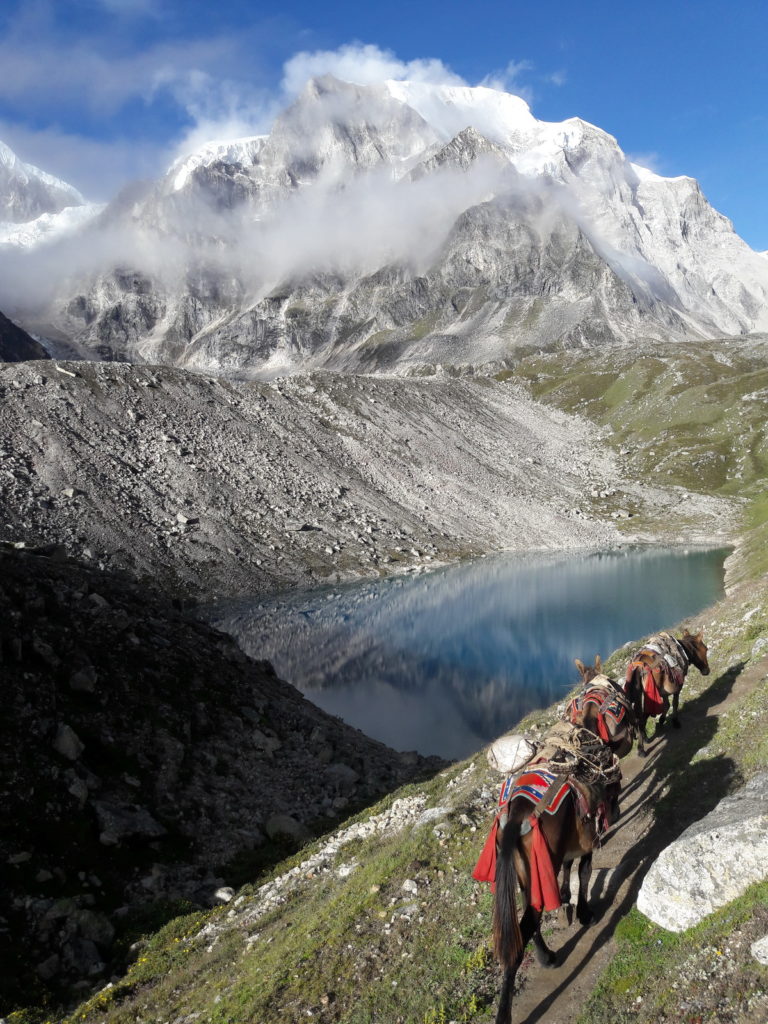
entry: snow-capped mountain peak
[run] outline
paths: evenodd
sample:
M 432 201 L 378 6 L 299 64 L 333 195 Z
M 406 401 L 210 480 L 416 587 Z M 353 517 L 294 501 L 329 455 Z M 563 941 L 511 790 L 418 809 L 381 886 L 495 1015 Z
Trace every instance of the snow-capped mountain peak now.
M 176 162 L 158 183 L 113 203 L 93 231 L 110 230 L 108 242 L 86 248 L 95 253 L 118 252 L 114 263 L 69 279 L 49 316 L 59 331 L 108 358 L 143 358 L 205 368 L 253 371 L 279 363 L 280 367 L 334 366 L 371 369 L 444 362 L 474 365 L 508 359 L 517 348 L 624 343 L 641 338 L 680 339 L 768 330 L 768 261 L 737 237 L 729 220 L 710 206 L 695 179 L 685 176 L 666 178 L 629 160 L 615 137 L 577 116 L 558 122 L 537 121 L 524 100 L 496 89 L 389 80 L 363 86 L 326 75 L 310 80 L 266 135 L 211 142 Z
M 179 158 L 172 164 L 167 173 L 172 180 L 172 191 L 179 191 L 185 187 L 196 170 L 217 163 L 232 165 L 238 164 L 247 166 L 254 163 L 263 147 L 268 135 L 255 135 L 232 140 L 211 141 L 192 153 Z
M 65 182 L 33 165 L 24 162 L 5 144 L 0 141 L 0 221 L 19 223 L 32 220 L 45 213 L 55 214 L 67 207 L 84 205 L 85 200 L 78 190 Z

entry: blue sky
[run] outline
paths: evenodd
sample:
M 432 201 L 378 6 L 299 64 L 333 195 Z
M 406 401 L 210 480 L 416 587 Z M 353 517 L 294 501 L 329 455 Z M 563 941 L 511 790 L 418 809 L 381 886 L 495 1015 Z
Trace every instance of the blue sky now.
M 268 4 L 212 0 L 3 0 L 0 10 L 0 135 L 23 158 L 71 181 L 92 198 L 106 199 L 127 179 L 158 174 L 177 153 L 207 137 L 260 132 L 290 96 L 304 70 L 319 63 L 305 55 L 327 52 L 326 62 L 335 67 L 345 46 L 348 66 L 393 66 L 404 74 L 432 59 L 433 73 L 458 76 L 473 85 L 492 78 L 527 98 L 536 117 L 551 121 L 577 115 L 612 133 L 631 157 L 664 175 L 689 174 L 699 179 L 707 196 L 755 249 L 768 249 L 768 192 L 764 183 L 768 154 L 768 4 L 763 0 L 646 0 L 642 3 L 549 1 L 542 4 L 480 0 L 410 2 L 313 4 L 291 0 Z

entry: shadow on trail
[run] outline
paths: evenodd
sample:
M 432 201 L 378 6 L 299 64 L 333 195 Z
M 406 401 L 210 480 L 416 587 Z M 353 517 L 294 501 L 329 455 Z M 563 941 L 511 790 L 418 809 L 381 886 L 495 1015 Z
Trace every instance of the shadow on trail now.
M 622 817 L 607 842 L 613 841 L 645 808 L 649 799 L 653 799 L 654 815 L 649 829 L 625 855 L 614 869 L 595 873 L 591 905 L 597 919 L 589 930 L 593 936 L 573 964 L 568 963 L 585 934 L 585 928 L 578 929 L 557 952 L 558 964 L 570 968 L 568 974 L 519 1024 L 533 1024 L 547 1020 L 550 1008 L 587 966 L 592 956 L 611 939 L 618 923 L 633 906 L 645 875 L 658 855 L 690 825 L 710 812 L 740 782 L 735 763 L 729 757 L 716 757 L 691 764 L 691 757 L 714 737 L 718 725 L 717 716 L 708 715 L 708 710 L 724 702 L 747 664 L 740 661 L 732 665 L 698 696 L 686 702 L 681 711 L 682 729 L 667 729 L 653 737 L 645 764 L 622 793 Z M 649 787 L 644 800 L 638 799 L 646 783 Z M 631 882 L 617 898 L 628 877 Z

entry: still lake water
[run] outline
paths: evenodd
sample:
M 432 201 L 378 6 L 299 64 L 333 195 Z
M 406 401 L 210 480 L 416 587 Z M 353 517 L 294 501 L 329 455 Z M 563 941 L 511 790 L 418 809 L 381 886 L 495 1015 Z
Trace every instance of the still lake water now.
M 429 573 L 280 595 L 265 601 L 238 601 L 219 606 L 214 615 L 215 626 L 234 635 L 247 654 L 272 661 L 279 676 L 292 683 L 317 705 L 396 749 L 460 758 L 467 756 L 512 727 L 528 711 L 560 700 L 578 680 L 573 658 L 590 663 L 598 652 L 604 657 L 623 644 L 696 614 L 722 596 L 725 549 L 632 548 L 607 552 L 507 555 L 486 558 Z

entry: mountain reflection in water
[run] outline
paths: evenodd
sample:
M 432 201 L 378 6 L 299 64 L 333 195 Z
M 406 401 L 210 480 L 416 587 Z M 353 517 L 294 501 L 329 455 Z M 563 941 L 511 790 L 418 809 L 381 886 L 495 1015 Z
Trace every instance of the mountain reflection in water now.
M 235 636 L 247 654 L 272 661 L 279 675 L 293 684 L 318 705 L 394 748 L 453 758 L 465 757 L 510 728 L 528 711 L 560 700 L 578 680 L 573 658 L 591 662 L 597 652 L 604 657 L 623 644 L 697 613 L 722 596 L 725 550 L 632 548 L 604 553 L 506 555 L 483 559 L 430 573 L 287 594 L 256 603 L 242 600 L 217 607 L 214 624 Z

